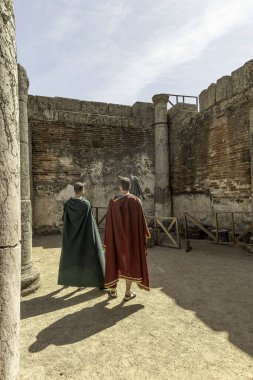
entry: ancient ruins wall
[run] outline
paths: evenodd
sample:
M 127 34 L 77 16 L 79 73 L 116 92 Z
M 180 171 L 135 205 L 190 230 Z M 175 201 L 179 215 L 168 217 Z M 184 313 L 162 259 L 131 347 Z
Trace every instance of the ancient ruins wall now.
M 181 215 L 186 210 L 194 214 L 198 211 L 251 211 L 251 158 L 250 135 L 250 110 L 253 105 L 253 60 L 247 63 L 241 68 L 233 72 L 231 76 L 226 76 L 220 79 L 205 90 L 199 95 L 200 113 L 195 112 L 194 106 L 181 104 L 174 107 L 168 112 L 170 141 L 171 184 L 173 197 L 173 209 L 175 215 Z
M 57 232 L 62 222 L 62 203 L 73 194 L 73 184 L 83 174 L 86 195 L 94 206 L 106 206 L 108 201 L 115 191 L 115 179 L 117 175 L 127 175 L 127 165 L 132 166 L 132 171 L 139 179 L 145 196 L 144 208 L 147 213 L 154 214 L 154 183 L 155 157 L 154 130 L 151 126 L 154 122 L 154 109 L 152 103 L 144 103 L 138 102 L 131 106 L 82 101 L 71 99 L 29 96 L 28 112 L 29 116 L 29 126 L 32 133 L 32 161 L 33 183 L 33 225 L 36 232 Z

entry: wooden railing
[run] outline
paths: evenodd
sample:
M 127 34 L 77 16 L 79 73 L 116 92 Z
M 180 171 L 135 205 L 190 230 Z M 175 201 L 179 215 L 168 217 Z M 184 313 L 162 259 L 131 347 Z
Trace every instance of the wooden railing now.
M 155 244 L 158 245 L 163 245 L 162 243 L 165 237 L 167 237 L 168 238 L 170 243 L 165 246 L 176 248 L 181 248 L 180 238 L 178 224 L 178 219 L 175 217 L 167 217 L 149 216 L 145 216 L 149 226 L 153 224 L 154 228 L 154 236 Z M 174 237 L 171 232 L 174 227 Z
M 186 248 L 186 252 L 190 251 L 192 248 L 190 244 L 190 240 L 197 240 L 195 239 L 189 239 L 189 229 L 188 222 L 190 221 L 193 225 L 197 227 L 207 235 L 211 240 L 211 242 L 218 244 L 233 245 L 249 246 L 253 244 L 248 243 L 244 243 L 240 240 L 250 232 L 253 232 L 253 222 L 248 223 L 248 227 L 244 231 L 240 231 L 240 233 L 236 233 L 235 224 L 235 215 L 245 214 L 246 215 L 252 215 L 252 212 L 219 212 L 213 212 L 215 213 L 206 212 L 198 213 L 198 215 L 205 214 L 203 215 L 212 214 L 214 217 L 214 224 L 213 228 L 215 232 L 215 234 L 206 228 L 203 223 L 199 221 L 194 217 L 187 212 L 186 211 L 184 216 L 185 224 L 185 232 Z M 230 225 L 228 229 L 231 234 L 231 240 L 227 242 L 220 241 L 220 229 L 219 216 L 223 215 L 227 215 L 227 220 L 230 219 Z

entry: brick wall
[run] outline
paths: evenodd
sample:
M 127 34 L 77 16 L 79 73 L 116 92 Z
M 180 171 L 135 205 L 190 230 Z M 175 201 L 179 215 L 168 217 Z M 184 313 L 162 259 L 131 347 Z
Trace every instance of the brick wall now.
M 198 114 L 192 105 L 179 105 L 174 107 L 168 112 L 170 137 L 169 144 L 171 188 L 173 196 L 173 205 L 175 215 L 182 217 L 184 211 L 188 211 L 197 216 L 199 212 L 228 211 L 251 211 L 251 164 L 250 141 L 250 123 L 249 116 L 250 110 L 253 105 L 253 88 L 251 83 L 244 81 L 245 85 L 238 93 L 238 75 L 234 88 L 232 79 L 226 76 L 224 81 L 218 79 L 217 84 L 223 83 L 229 87 L 230 91 L 222 90 L 214 84 L 202 93 L 204 99 L 200 97 L 202 110 Z M 244 71 L 240 69 L 241 75 L 245 75 Z M 235 87 L 235 94 L 231 92 Z M 247 64 L 247 71 L 250 64 Z
M 83 174 L 86 196 L 94 206 L 106 206 L 108 201 L 115 191 L 115 179 L 117 175 L 128 175 L 128 170 L 138 176 L 145 195 L 144 208 L 147 213 L 153 214 L 154 196 L 154 132 L 151 126 L 154 122 L 154 113 L 152 104 L 137 102 L 132 107 L 111 104 L 81 101 L 68 99 L 39 97 L 29 96 L 29 125 L 32 132 L 32 158 L 34 229 L 39 232 L 47 232 L 58 231 L 61 224 L 62 208 L 62 202 L 73 195 L 73 185 Z
M 82 101 L 70 99 L 30 96 L 28 109 L 30 132 L 32 136 L 32 163 L 34 228 L 38 231 L 58 231 L 61 225 L 62 203 L 73 194 L 73 185 L 83 174 L 86 196 L 94 206 L 106 206 L 109 199 L 115 191 L 115 178 L 119 175 L 129 175 L 128 167 L 132 166 L 131 173 L 138 176 L 145 195 L 144 208 L 147 214 L 154 214 L 155 155 L 154 130 L 154 104 L 137 102 L 132 107 L 122 105 Z M 187 211 L 195 215 L 200 212 L 229 211 L 251 211 L 251 180 L 250 111 L 253 106 L 253 59 L 228 76 L 218 79 L 199 95 L 200 113 L 196 111 L 196 106 L 188 104 L 178 104 L 168 111 L 169 126 L 170 186 L 171 187 L 174 215 L 181 217 Z M 205 214 L 203 222 L 209 218 Z

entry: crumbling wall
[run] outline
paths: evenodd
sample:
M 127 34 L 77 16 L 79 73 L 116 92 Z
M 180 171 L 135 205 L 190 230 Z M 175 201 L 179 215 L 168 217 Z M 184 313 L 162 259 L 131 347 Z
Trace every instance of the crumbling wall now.
M 178 105 L 172 108 L 168 113 L 170 128 L 170 144 L 171 180 L 174 215 L 181 216 L 185 210 L 194 214 L 205 211 L 251 211 L 251 158 L 249 116 L 250 110 L 253 105 L 253 59 L 231 74 L 218 80 L 216 84 L 212 84 L 199 95 L 200 113 L 190 105 Z
M 29 124 L 32 134 L 32 161 L 33 183 L 33 222 L 35 231 L 42 232 L 57 232 L 62 222 L 62 203 L 73 195 L 73 184 L 83 175 L 86 196 L 94 206 L 107 206 L 109 199 L 116 192 L 115 181 L 117 175 L 128 175 L 129 170 L 138 177 L 145 196 L 144 207 L 146 213 L 153 214 L 154 210 L 154 148 L 155 150 L 153 125 L 154 121 L 154 111 L 152 103 L 144 103 L 138 102 L 132 106 L 83 101 L 71 99 L 29 96 Z

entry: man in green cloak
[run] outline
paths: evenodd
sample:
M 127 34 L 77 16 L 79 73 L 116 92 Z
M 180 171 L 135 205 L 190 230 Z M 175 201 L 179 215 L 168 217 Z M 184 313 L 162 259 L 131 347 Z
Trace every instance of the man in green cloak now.
M 98 229 L 92 212 L 90 203 L 83 197 L 84 193 L 84 186 L 81 182 L 77 182 L 74 186 L 75 196 L 71 198 L 64 204 L 62 249 L 59 267 L 58 284 L 66 286 L 83 287 L 98 287 L 102 289 L 104 285 L 105 262 L 103 249 Z

